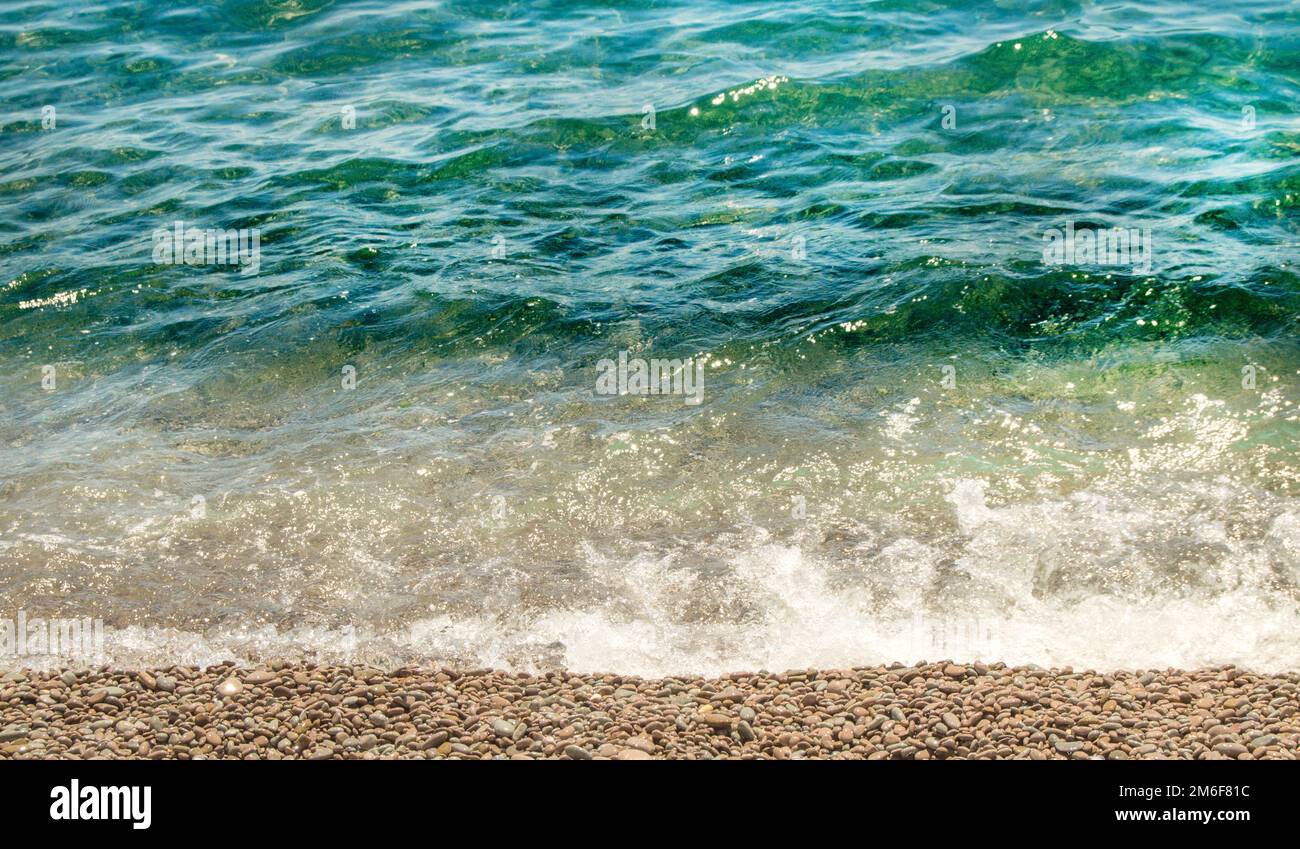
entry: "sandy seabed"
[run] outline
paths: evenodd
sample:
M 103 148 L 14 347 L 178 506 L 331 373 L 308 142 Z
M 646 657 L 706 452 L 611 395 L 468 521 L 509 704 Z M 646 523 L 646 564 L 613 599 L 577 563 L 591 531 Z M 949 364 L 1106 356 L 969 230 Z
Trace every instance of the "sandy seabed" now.
M 646 679 L 615 675 L 406 668 L 386 672 L 368 667 L 273 662 L 263 667 L 176 667 L 146 671 L 94 670 L 8 673 L 0 677 L 0 759 L 95 758 L 204 759 L 768 759 L 1296 759 L 1300 751 L 1300 673 L 1266 675 L 1234 668 L 1114 672 L 955 663 Z

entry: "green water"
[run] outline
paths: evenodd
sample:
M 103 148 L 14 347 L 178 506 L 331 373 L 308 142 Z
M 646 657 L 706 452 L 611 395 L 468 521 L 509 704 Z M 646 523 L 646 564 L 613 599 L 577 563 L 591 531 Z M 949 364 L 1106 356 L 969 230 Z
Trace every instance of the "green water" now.
M 1274 670 L 1300 666 L 1300 348 L 1300 8 L 1283 3 L 1151 4 L 914 2 L 373 3 L 243 0 L 194 6 L 145 2 L 0 7 L 0 609 L 105 619 L 110 659 L 127 662 L 297 655 L 664 673 L 968 657 L 1106 667 L 1235 663 Z M 621 355 L 703 363 L 700 397 L 597 394 L 598 363 Z M 160 263 L 154 246 L 174 225 L 258 233 L 256 266 Z M 1150 262 L 1047 261 L 1045 237 L 1063 229 L 1136 231 Z

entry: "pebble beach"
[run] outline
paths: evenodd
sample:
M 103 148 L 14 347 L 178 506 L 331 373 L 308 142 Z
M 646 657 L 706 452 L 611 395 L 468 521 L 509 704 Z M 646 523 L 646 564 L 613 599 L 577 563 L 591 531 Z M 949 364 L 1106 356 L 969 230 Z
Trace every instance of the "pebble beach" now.
M 614 675 L 407 668 L 387 671 L 366 667 L 273 662 L 263 667 L 176 667 L 135 672 L 106 669 L 7 673 L 0 677 L 0 760 L 47 759 L 566 759 L 570 760 L 835 759 L 898 760 L 991 759 L 1272 759 L 1295 760 L 1300 752 L 1300 674 L 1263 675 L 1233 667 L 1113 673 L 943 662 L 918 665 L 643 679 Z
M 12 0 L 0 27 L 0 760 L 70 760 L 27 773 L 130 773 L 84 760 L 1062 760 L 1296 760 L 1300 735 L 1300 3 L 725 0 L 378 3 L 367 0 L 102 1 Z M 983 806 L 926 778 L 913 817 L 888 800 L 867 810 L 928 826 L 952 808 L 1011 813 L 1018 833 L 1050 833 L 1107 811 L 1056 783 L 1020 779 L 1039 793 L 1007 793 Z M 274 797 L 278 828 L 295 804 L 231 780 L 218 792 L 159 783 L 159 811 L 191 834 L 198 814 L 227 810 L 244 827 L 250 798 Z M 439 801 L 420 785 L 412 804 L 350 802 L 349 811 L 418 811 Z M 337 798 L 303 782 L 301 807 L 312 812 Z M 1031 806 L 1055 820 L 1040 830 L 1020 815 Z

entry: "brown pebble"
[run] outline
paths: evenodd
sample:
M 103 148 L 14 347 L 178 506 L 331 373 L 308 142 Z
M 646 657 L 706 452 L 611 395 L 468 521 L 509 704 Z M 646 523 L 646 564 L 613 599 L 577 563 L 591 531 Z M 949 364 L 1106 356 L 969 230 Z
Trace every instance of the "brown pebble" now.
M 229 663 L 201 670 L 191 668 L 30 672 L 0 678 L 0 760 L 37 758 L 250 759 L 412 758 L 621 760 L 746 758 L 959 759 L 1300 759 L 1299 689 L 1294 675 L 1269 676 L 1219 669 L 1098 673 L 948 662 L 862 669 L 735 674 L 715 679 L 691 676 L 651 681 L 626 676 L 404 668 L 390 673 L 367 667 L 323 666 L 273 661 L 268 668 L 239 671 Z

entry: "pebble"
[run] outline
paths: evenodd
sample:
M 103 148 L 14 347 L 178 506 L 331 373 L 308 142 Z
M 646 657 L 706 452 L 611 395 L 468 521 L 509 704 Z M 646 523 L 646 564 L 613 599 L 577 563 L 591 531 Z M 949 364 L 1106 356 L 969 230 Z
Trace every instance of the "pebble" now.
M 719 712 L 710 712 L 702 715 L 702 719 L 704 723 L 712 728 L 722 730 L 730 730 L 734 721 L 729 715 Z
M 626 745 L 630 748 L 638 750 L 651 755 L 655 749 L 655 745 L 649 738 L 642 736 L 636 736 L 626 740 Z
M 14 725 L 10 725 L 0 730 L 0 743 L 9 742 L 25 738 L 30 734 L 30 728 L 26 726 Z
M 276 663 L 269 668 L 240 671 L 230 665 L 121 671 L 105 669 L 9 673 L 0 682 L 0 759 L 95 757 L 170 759 L 375 759 L 408 758 L 638 760 L 744 758 L 773 759 L 1286 759 L 1300 759 L 1300 676 L 1218 669 L 1099 674 L 988 664 L 943 663 L 827 671 L 811 670 L 649 680 L 626 676 L 409 668 L 388 673 L 368 667 Z

